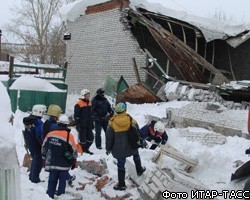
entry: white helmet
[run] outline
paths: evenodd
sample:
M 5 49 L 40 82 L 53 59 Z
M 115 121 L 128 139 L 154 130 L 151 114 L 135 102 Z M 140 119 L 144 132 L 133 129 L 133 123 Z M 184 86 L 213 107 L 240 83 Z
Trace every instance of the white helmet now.
M 32 109 L 32 115 L 36 116 L 41 117 L 45 114 L 46 110 L 46 106 L 44 105 L 36 104 L 38 105 L 34 105 Z
M 65 125 L 69 125 L 69 118 L 65 115 L 61 115 L 58 120 L 58 123 L 65 124 Z
M 83 89 L 81 92 L 81 98 L 84 98 L 86 94 L 90 93 L 91 92 L 87 89 Z
M 160 121 L 158 121 L 154 126 L 154 130 L 158 132 L 164 132 L 165 130 L 165 125 Z

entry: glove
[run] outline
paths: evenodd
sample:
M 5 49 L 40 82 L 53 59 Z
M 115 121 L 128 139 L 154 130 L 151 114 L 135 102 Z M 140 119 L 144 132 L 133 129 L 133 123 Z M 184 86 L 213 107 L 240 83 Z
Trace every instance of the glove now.
M 80 132 L 80 124 L 76 124 L 76 129 L 79 134 Z
M 107 150 L 106 153 L 106 155 L 109 155 L 111 152 L 111 150 Z
M 250 154 L 250 149 L 246 149 L 245 152 L 245 154 Z
M 161 143 L 161 145 L 165 145 L 166 143 L 166 141 L 164 139 Z
M 42 167 L 45 168 L 45 160 L 43 158 L 42 163 Z
M 107 121 L 109 121 L 110 117 L 110 115 L 108 114 L 103 118 Z
M 72 170 L 78 167 L 77 160 L 75 158 L 73 161 L 72 167 L 71 165 L 71 170 Z
M 140 139 L 141 141 L 141 148 L 148 148 L 148 144 L 147 144 L 146 140 L 142 139 Z

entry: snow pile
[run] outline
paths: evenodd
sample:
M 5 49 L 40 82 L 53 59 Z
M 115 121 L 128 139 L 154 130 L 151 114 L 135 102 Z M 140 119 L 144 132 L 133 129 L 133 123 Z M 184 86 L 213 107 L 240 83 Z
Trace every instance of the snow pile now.
M 12 168 L 16 166 L 17 166 L 17 156 L 14 149 L 15 149 L 14 136 L 14 129 L 9 122 L 12 115 L 11 109 L 11 105 L 10 101 L 9 96 L 6 89 L 2 83 L 0 81 L 0 94 L 1 98 L 0 105 L 0 122 L 1 126 L 0 141 L 0 168 Z M 6 155 L 8 155 L 8 159 L 6 159 Z
M 9 71 L 9 62 L 5 61 L 0 61 L 0 72 L 4 72 Z
M 242 81 L 232 81 L 229 83 L 222 85 L 221 88 L 229 89 L 233 89 L 238 90 L 250 87 L 250 81 L 248 80 L 244 80 Z
M 20 78 L 16 79 L 16 81 L 11 85 L 10 89 L 13 90 L 29 90 L 38 91 L 55 92 L 66 92 L 63 90 L 59 89 L 53 85 L 48 81 L 44 79 L 36 78 L 32 76 L 21 76 Z
M 0 105 L 0 122 L 1 126 L 0 139 L 0 199 L 9 200 L 17 199 L 21 199 L 20 196 L 20 186 L 18 160 L 14 140 L 14 129 L 9 122 L 9 120 L 12 114 L 10 106 L 10 100 L 8 94 L 4 86 L 0 81 L 0 94 L 1 98 Z
M 62 20 L 65 21 L 74 21 L 79 17 L 82 15 L 84 15 L 86 10 L 88 6 L 90 6 L 103 3 L 108 1 L 110 0 L 80 0 L 73 2 L 66 5 L 61 8 L 59 12 L 60 12 Z

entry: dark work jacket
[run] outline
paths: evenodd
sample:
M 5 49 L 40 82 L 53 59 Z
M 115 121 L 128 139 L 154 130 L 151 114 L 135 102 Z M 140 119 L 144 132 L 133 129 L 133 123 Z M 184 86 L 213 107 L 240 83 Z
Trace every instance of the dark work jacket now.
M 112 116 L 114 112 L 113 111 L 110 104 L 106 98 L 99 95 L 96 95 L 92 100 L 92 108 L 93 114 L 95 119 L 99 120 L 100 119 L 105 118 L 106 115 L 109 114 Z
M 25 126 L 24 135 L 25 142 L 28 147 L 28 148 L 32 155 L 33 154 L 40 154 L 41 152 L 41 148 L 43 137 L 43 123 L 41 119 L 41 117 L 33 116 L 35 115 L 31 115 L 27 117 L 25 117 L 23 118 L 23 122 Z
M 136 154 L 138 150 L 139 149 L 133 149 L 130 144 L 127 136 L 129 127 L 130 127 L 130 122 L 131 118 L 129 114 L 123 113 L 124 114 L 119 114 L 115 115 L 110 119 L 106 134 L 106 149 L 107 151 L 111 151 L 114 158 L 119 159 L 123 159 L 127 157 L 129 157 Z M 132 123 L 133 125 L 137 125 L 136 121 L 132 118 Z
M 150 121 L 152 122 L 145 125 L 145 126 L 140 129 L 141 136 L 145 139 L 149 141 L 153 140 L 157 140 L 157 138 L 161 138 L 161 144 L 165 145 L 168 139 L 168 136 L 165 130 L 163 133 L 164 134 L 159 134 L 158 132 L 154 131 L 154 126 L 156 122 L 154 121 Z
M 74 136 L 70 133 L 70 129 L 67 128 L 63 126 L 58 125 L 58 126 L 54 128 L 54 130 L 48 133 L 43 142 L 42 151 L 42 157 L 45 161 L 45 170 L 48 171 L 60 170 L 67 171 L 69 170 L 73 163 L 73 160 L 77 158 L 76 144 L 75 141 Z M 65 157 L 65 153 L 68 149 L 73 157 L 72 161 L 70 160 Z M 69 139 L 67 144 L 67 137 L 69 133 Z
M 50 118 L 46 120 L 43 125 L 43 129 L 44 139 L 48 133 L 54 129 L 57 125 L 57 121 L 54 117 L 50 116 L 52 117 L 48 117 Z
M 80 99 L 75 105 L 74 110 L 74 118 L 77 126 L 80 125 L 80 127 L 84 128 L 86 127 L 90 127 L 92 130 L 94 127 L 93 123 L 92 106 L 92 102 L 89 101 L 84 99 Z

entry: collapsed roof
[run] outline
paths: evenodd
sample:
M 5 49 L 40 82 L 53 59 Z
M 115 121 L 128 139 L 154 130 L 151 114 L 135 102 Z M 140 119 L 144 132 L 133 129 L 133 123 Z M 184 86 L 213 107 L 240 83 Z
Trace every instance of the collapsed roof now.
M 250 24 L 239 24 L 225 23 L 221 21 L 197 16 L 191 15 L 183 11 L 179 11 L 167 8 L 160 4 L 156 3 L 151 3 L 147 0 L 131 0 L 129 5 L 131 9 L 136 10 L 140 8 L 144 9 L 150 12 L 158 15 L 164 17 L 166 17 L 170 20 L 178 20 L 185 23 L 187 27 L 189 25 L 195 27 L 202 32 L 202 36 L 203 35 L 207 42 L 218 39 L 224 40 L 234 48 L 238 46 L 243 43 L 250 38 L 250 34 L 249 32 L 250 28 Z M 81 16 L 85 14 L 87 7 L 105 3 L 112 0 L 79 0 L 72 3 L 66 5 L 60 9 L 60 13 L 63 21 L 74 21 Z

